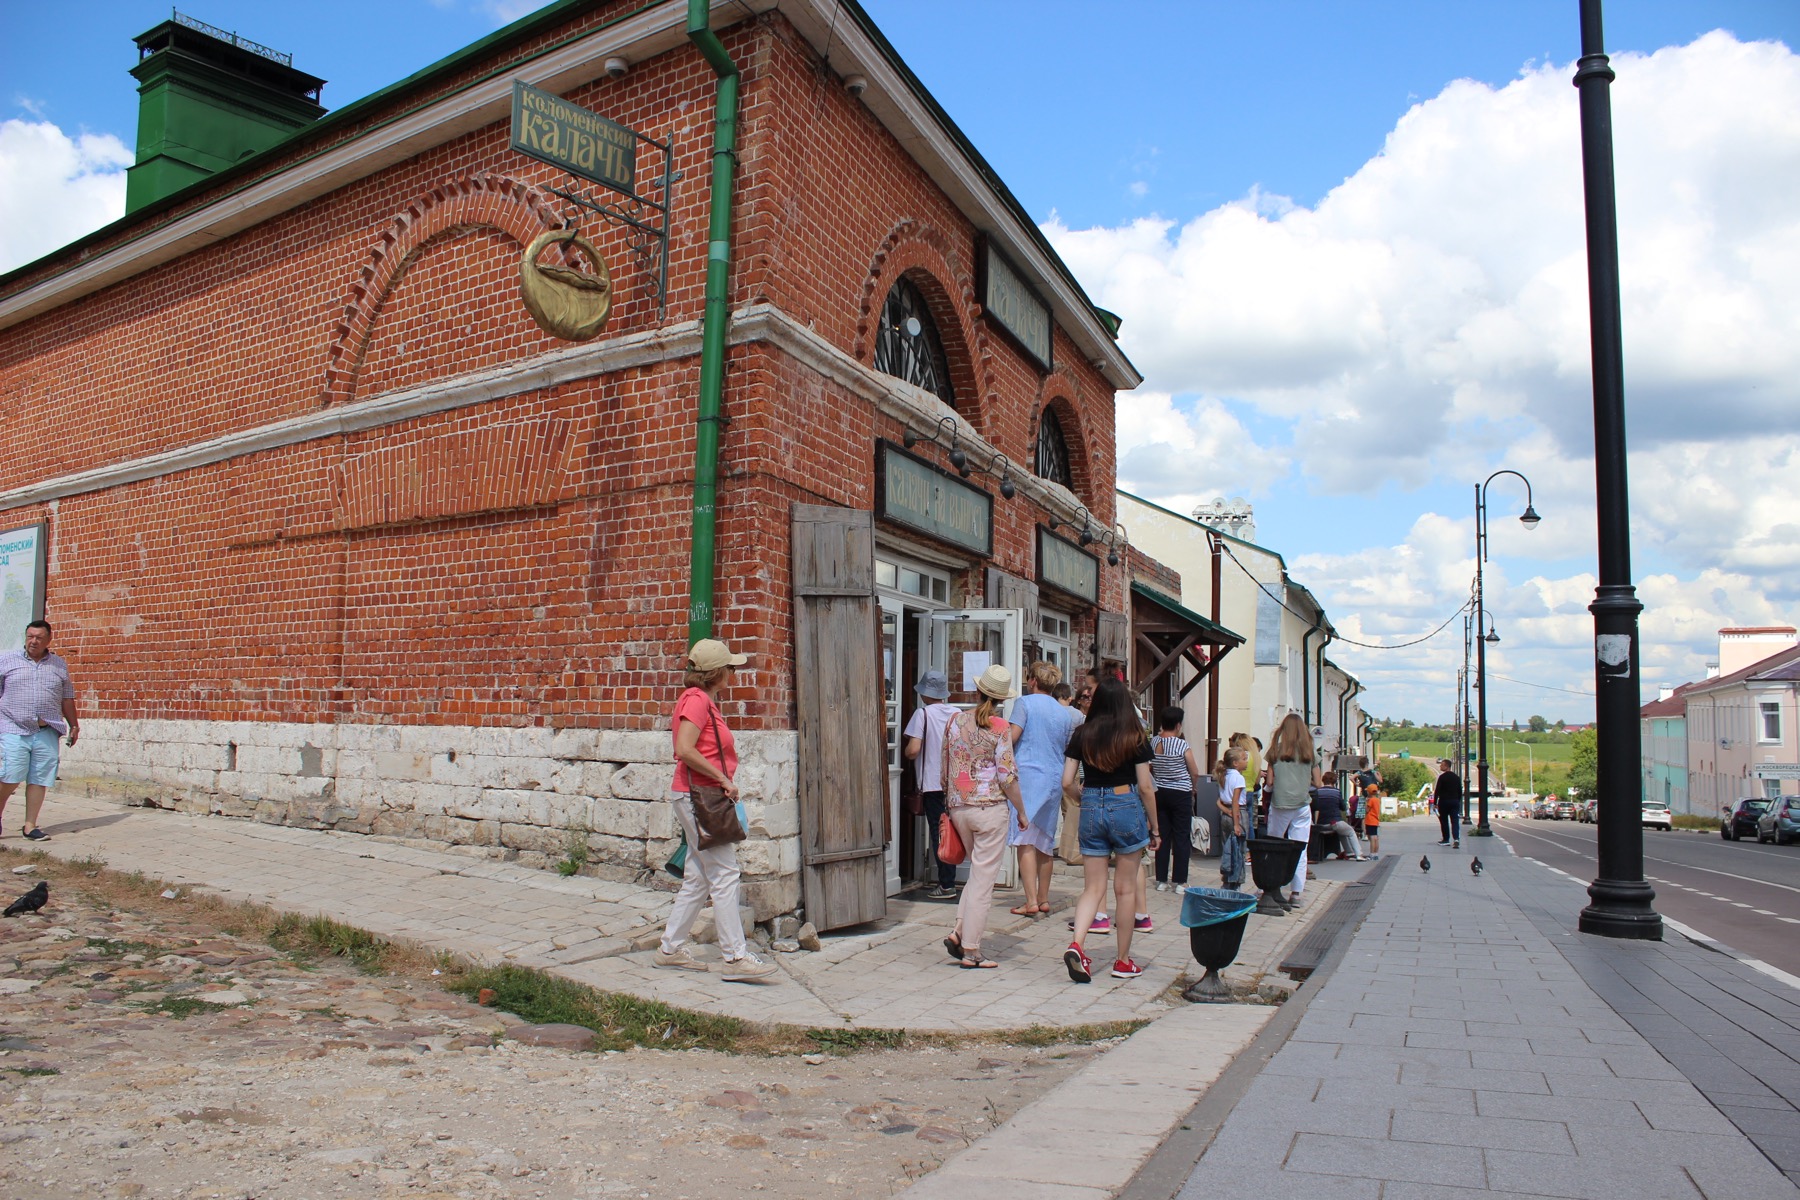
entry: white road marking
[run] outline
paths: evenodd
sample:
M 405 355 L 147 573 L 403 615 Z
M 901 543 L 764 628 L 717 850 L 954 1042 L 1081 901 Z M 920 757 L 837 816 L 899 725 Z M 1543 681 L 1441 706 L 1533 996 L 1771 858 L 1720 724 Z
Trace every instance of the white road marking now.
M 1800 894 L 1800 888 L 1721 870 L 1717 870 L 1666 859 L 1645 855 L 1646 861 L 1662 862 L 1682 869 L 1718 875 L 1762 886 L 1766 886 Z M 1529 836 L 1539 837 L 1564 851 L 1586 856 L 1588 852 L 1581 848 L 1532 831 L 1516 830 Z
M 1777 915 L 1771 910 L 1759 909 L 1754 909 L 1754 911 L 1760 915 L 1771 916 Z

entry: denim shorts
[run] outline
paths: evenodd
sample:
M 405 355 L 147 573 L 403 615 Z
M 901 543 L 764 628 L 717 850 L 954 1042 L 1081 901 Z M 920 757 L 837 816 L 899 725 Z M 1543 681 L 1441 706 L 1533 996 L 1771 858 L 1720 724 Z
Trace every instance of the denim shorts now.
M 24 783 L 35 786 L 49 787 L 54 785 L 59 764 L 59 735 L 54 729 L 43 727 L 28 735 L 12 733 L 0 734 L 0 783 Z
M 1135 788 L 1122 793 L 1096 788 L 1084 788 L 1080 794 L 1079 847 L 1083 857 L 1097 857 L 1138 852 L 1146 848 L 1150 842 L 1147 815 Z

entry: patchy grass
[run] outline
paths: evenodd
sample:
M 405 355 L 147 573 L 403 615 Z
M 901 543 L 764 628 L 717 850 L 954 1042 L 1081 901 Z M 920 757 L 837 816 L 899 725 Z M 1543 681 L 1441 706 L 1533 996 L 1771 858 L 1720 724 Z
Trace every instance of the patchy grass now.
M 1033 1026 L 996 1035 L 996 1039 L 1005 1044 L 1027 1047 L 1046 1047 L 1065 1044 L 1083 1044 L 1122 1039 L 1150 1025 L 1149 1019 L 1092 1024 L 1072 1027 L 1055 1027 Z
M 1718 818 L 1705 816 L 1686 814 L 1675 814 L 1672 818 L 1673 824 L 1676 829 L 1718 832 L 1720 822 Z
M 813 1028 L 804 1031 L 804 1035 L 822 1049 L 835 1053 L 845 1054 L 865 1049 L 897 1049 L 909 1044 L 909 1035 L 905 1029 L 860 1028 L 829 1029 Z
M 148 956 L 162 952 L 161 948 L 146 942 L 106 938 L 90 937 L 85 940 L 88 947 L 98 951 L 103 959 L 118 958 L 134 953 Z
M 222 1011 L 220 1007 L 186 996 L 164 996 L 154 1003 L 138 1006 L 140 1010 L 150 1015 L 163 1014 L 178 1020 L 183 1020 L 197 1013 Z
M 56 1068 L 44 1066 L 30 1066 L 32 1067 L 9 1068 L 0 1067 L 0 1070 L 8 1070 L 23 1077 L 31 1077 L 54 1076 L 59 1075 L 60 1071 Z
M 556 864 L 556 869 L 559 875 L 569 877 L 576 875 L 587 865 L 590 859 L 590 849 L 588 841 L 589 830 L 584 827 L 578 827 L 568 831 L 564 845 L 565 858 Z
M 447 989 L 473 999 L 485 989 L 493 990 L 491 1005 L 533 1023 L 565 1023 L 583 1026 L 597 1032 L 597 1049 L 624 1049 L 634 1045 L 670 1049 L 706 1049 L 739 1052 L 753 1027 L 738 1019 L 702 1014 L 631 996 L 602 991 L 538 971 L 511 965 L 472 969 L 446 984 Z
M 346 959 L 366 974 L 384 973 L 393 948 L 391 943 L 369 932 L 324 916 L 302 917 L 296 914 L 283 914 L 276 919 L 265 935 L 269 945 L 300 958 L 338 957 Z

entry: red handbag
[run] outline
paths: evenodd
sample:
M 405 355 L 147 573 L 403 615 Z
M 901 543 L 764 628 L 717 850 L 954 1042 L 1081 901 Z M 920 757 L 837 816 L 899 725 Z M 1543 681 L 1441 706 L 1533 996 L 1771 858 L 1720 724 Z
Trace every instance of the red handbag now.
M 954 866 L 962 863 L 967 855 L 966 847 L 949 813 L 945 812 L 940 819 L 940 837 L 936 855 L 940 863 Z

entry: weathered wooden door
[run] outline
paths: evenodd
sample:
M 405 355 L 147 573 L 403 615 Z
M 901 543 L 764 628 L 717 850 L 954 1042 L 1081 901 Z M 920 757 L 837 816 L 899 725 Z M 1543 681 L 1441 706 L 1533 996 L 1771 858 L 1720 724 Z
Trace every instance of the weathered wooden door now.
M 886 916 L 884 817 L 887 792 L 883 737 L 882 685 L 876 636 L 878 608 L 875 594 L 873 524 L 870 512 L 827 506 L 795 504 L 792 519 L 792 576 L 794 585 L 795 673 L 798 725 L 798 782 L 803 898 L 807 919 L 822 931 L 874 920 Z

